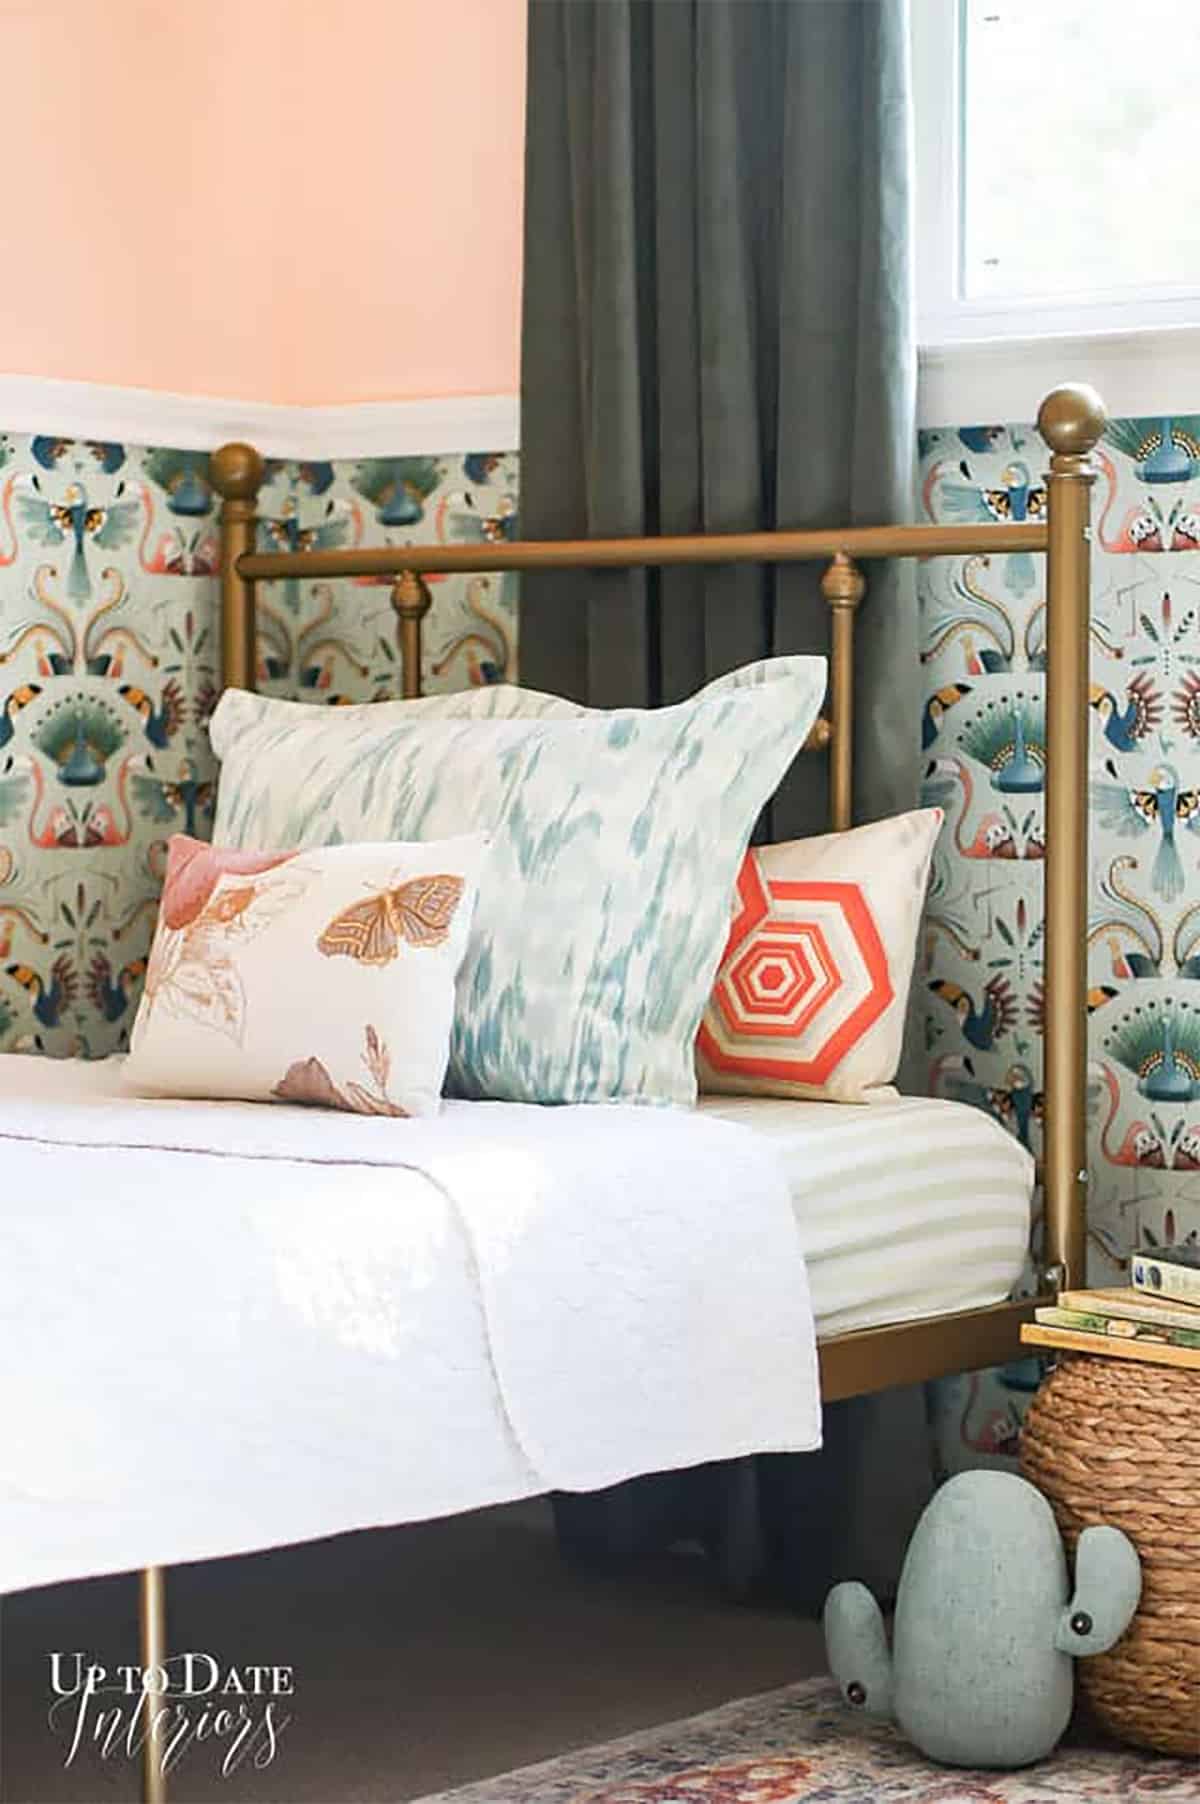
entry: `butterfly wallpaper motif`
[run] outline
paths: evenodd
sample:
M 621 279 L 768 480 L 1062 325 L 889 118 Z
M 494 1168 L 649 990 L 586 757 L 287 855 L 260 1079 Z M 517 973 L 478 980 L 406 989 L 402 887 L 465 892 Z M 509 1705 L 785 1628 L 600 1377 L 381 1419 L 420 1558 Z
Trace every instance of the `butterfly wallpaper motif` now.
M 511 540 L 517 532 L 517 454 L 472 453 L 435 457 L 376 458 L 333 463 L 269 464 L 259 503 L 261 549 L 288 550 L 413 543 L 484 543 Z M 263 586 L 259 593 L 258 687 L 262 693 L 328 702 L 387 699 L 400 693 L 401 678 L 395 616 L 390 605 L 391 578 L 361 578 L 346 582 L 292 581 Z M 427 693 L 516 680 L 516 576 L 508 575 L 430 576 L 433 606 L 423 625 L 423 690 Z
M 101 1056 L 125 1047 L 141 993 L 171 833 L 208 836 L 216 791 L 205 723 L 218 694 L 217 511 L 205 453 L 0 432 L 0 1050 Z M 500 541 L 516 534 L 517 458 L 512 452 L 269 464 L 259 504 L 263 546 Z M 391 697 L 401 690 L 398 640 L 388 584 L 305 582 L 265 585 L 260 592 L 258 682 L 264 692 L 327 704 Z M 511 578 L 482 575 L 436 579 L 424 636 L 424 684 L 430 692 L 514 678 L 516 652 L 515 592 Z
M 1089 1080 L 1090 1282 L 1125 1282 L 1129 1250 L 1200 1240 L 1200 752 L 1200 416 L 1111 421 L 1098 450 L 1093 509 L 1090 730 Z M 1020 555 L 936 560 L 921 566 L 924 799 L 947 808 L 924 925 L 923 968 L 928 1088 L 985 1109 L 1040 1154 L 1043 1012 L 1043 815 L 1045 603 L 1043 560 Z M 939 522 L 1040 517 L 1047 455 L 1032 427 L 983 426 L 923 432 L 920 445 L 923 517 Z M 1037 1383 L 1037 1365 L 1024 1361 L 1001 1372 L 948 1381 L 936 1393 L 941 1457 L 949 1469 L 1013 1456 L 1026 1395 Z

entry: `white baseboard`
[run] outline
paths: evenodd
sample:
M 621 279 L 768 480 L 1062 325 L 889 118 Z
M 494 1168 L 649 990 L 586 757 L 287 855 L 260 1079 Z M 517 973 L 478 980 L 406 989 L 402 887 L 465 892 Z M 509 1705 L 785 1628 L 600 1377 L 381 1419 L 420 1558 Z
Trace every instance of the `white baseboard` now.
M 517 395 L 464 396 L 414 401 L 387 401 L 331 406 L 284 406 L 0 373 L 0 430 L 208 451 L 230 440 L 246 440 L 268 456 L 292 459 L 344 458 L 511 450 L 519 444 L 519 403 Z

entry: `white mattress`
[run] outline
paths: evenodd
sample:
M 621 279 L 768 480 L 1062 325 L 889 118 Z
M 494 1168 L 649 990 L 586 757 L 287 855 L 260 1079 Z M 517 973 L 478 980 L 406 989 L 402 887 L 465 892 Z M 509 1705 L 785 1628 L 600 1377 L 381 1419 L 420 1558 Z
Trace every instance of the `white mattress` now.
M 913 1098 L 859 1105 L 750 1098 L 704 1097 L 701 1111 L 751 1128 L 772 1143 L 785 1168 L 808 1270 L 818 1337 L 982 1306 L 1005 1300 L 1021 1273 L 1029 1240 L 1034 1167 L 1030 1154 L 994 1120 L 966 1104 L 939 1099 Z

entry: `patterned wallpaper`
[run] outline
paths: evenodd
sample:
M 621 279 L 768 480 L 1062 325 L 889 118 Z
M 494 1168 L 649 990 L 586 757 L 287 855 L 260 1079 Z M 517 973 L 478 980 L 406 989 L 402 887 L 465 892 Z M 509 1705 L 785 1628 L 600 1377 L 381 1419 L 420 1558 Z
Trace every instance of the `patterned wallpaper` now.
M 203 454 L 34 436 L 0 435 L 0 1049 L 101 1056 L 126 1044 L 151 936 L 167 837 L 177 830 L 206 834 L 211 824 L 214 774 L 204 727 L 218 683 L 215 504 Z M 516 456 L 483 454 L 270 465 L 260 501 L 264 547 L 484 540 L 513 536 L 516 519 Z M 326 702 L 385 698 L 400 689 L 397 640 L 387 584 L 314 582 L 273 584 L 260 594 L 259 684 L 266 692 Z M 514 674 L 515 602 L 506 578 L 478 576 L 437 580 L 424 640 L 426 687 L 449 690 Z
M 1101 446 L 1093 510 L 1090 871 L 1090 1280 L 1122 1283 L 1130 1248 L 1196 1241 L 1200 1233 L 1200 776 L 1200 417 L 1113 421 Z M 939 560 L 922 567 L 925 795 L 950 811 L 936 860 L 926 924 L 924 969 L 929 1090 L 984 1107 L 1040 1153 L 1043 917 L 1041 880 L 1045 613 L 1042 561 L 1017 556 Z M 987 426 L 924 433 L 920 449 L 924 514 L 937 521 L 1038 518 L 1044 507 L 1045 450 L 1031 427 Z M 951 1467 L 1013 1452 L 1024 1396 L 1037 1377 L 1029 1362 L 1001 1373 L 955 1380 L 937 1390 L 942 1454 Z
M 203 725 L 216 688 L 214 508 L 202 455 L 0 434 L 0 1048 L 99 1055 L 121 1047 L 133 1015 L 169 833 L 209 830 L 213 777 Z M 1092 643 L 1091 1278 L 1118 1280 L 1130 1247 L 1200 1239 L 1200 983 L 1200 786 L 1200 418 L 1115 421 L 1099 452 Z M 922 567 L 925 793 L 949 811 L 935 865 L 923 944 L 929 1089 L 988 1109 L 1036 1151 L 1040 1139 L 1044 586 L 1035 558 L 941 560 Z M 511 454 L 271 465 L 261 502 L 264 545 L 383 543 L 393 539 L 488 540 L 515 534 L 518 460 Z M 259 683 L 267 691 L 328 703 L 396 694 L 400 673 L 387 584 L 275 584 L 261 595 Z M 935 521 L 1037 517 L 1046 452 L 1031 427 L 982 426 L 923 433 L 920 448 L 924 514 Z M 437 581 L 425 638 L 426 686 L 449 689 L 514 675 L 515 595 L 497 577 Z M 940 1386 L 936 1406 L 948 1466 L 1010 1454 L 1032 1365 Z

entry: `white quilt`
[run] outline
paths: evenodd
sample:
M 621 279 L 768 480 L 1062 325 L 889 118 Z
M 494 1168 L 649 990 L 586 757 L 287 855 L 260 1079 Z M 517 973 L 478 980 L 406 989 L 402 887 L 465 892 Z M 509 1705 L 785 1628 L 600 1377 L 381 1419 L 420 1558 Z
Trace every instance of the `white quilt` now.
M 138 1100 L 121 1092 L 118 1059 L 89 1065 L 0 1056 L 0 1592 L 100 1572 L 213 1557 L 367 1526 L 427 1518 L 557 1489 L 595 1489 L 634 1474 L 760 1451 L 810 1450 L 821 1440 L 815 1341 L 807 1281 L 786 1181 L 771 1149 L 745 1128 L 685 1111 L 452 1102 L 436 1120 L 399 1122 L 270 1105 Z

